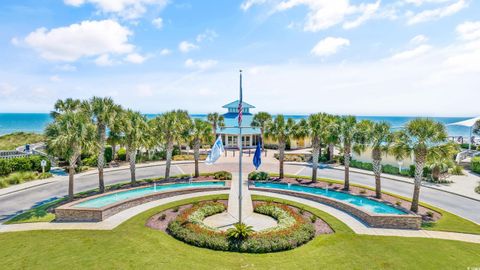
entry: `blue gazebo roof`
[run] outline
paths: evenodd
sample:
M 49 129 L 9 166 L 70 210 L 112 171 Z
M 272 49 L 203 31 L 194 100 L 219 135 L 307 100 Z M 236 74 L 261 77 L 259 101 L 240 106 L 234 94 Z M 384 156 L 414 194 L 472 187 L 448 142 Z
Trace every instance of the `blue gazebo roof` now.
M 238 108 L 239 102 L 239 100 L 237 100 L 235 101 L 230 103 L 223 106 L 221 107 L 224 108 Z M 245 102 L 242 102 L 243 108 L 254 108 L 256 107 L 252 105 Z

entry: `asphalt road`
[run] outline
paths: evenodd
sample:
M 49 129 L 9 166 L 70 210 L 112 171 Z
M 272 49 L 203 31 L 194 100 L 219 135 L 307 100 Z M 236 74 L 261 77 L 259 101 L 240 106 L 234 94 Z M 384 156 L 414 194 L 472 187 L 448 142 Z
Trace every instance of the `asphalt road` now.
M 54 182 L 6 195 L 0 197 L 0 220 L 4 220 L 24 210 L 30 209 L 34 205 L 41 203 L 56 197 L 61 197 L 67 195 L 68 182 L 68 178 L 60 181 Z M 460 196 L 441 191 L 428 188 L 421 188 L 421 201 L 441 208 L 476 222 L 480 224 L 480 202 Z M 413 188 L 412 184 L 386 179 L 382 179 L 382 184 L 383 190 L 408 197 L 412 194 Z M 75 193 L 92 189 L 98 187 L 98 176 L 95 172 L 87 175 L 77 176 L 75 180 Z M 128 182 L 130 179 L 129 169 L 107 172 L 105 172 L 105 180 L 107 185 L 122 182 Z M 138 179 L 162 176 L 164 173 L 164 166 L 154 166 L 156 167 L 137 168 L 137 177 Z M 372 176 L 351 172 L 351 182 L 368 186 L 374 186 L 374 180 Z M 345 172 L 328 168 L 319 169 L 318 176 L 328 178 L 342 180 Z M 299 175 L 311 175 L 311 167 L 305 167 L 300 171 Z M 172 166 L 172 170 L 171 175 L 183 173 L 177 166 Z M 286 165 L 292 167 L 290 170 L 298 171 L 301 167 L 290 165 Z

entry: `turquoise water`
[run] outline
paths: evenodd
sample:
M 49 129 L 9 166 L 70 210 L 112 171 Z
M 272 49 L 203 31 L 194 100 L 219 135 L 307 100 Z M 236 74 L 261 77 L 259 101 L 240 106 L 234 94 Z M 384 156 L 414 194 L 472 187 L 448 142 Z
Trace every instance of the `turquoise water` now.
M 154 193 L 169 190 L 197 187 L 207 187 L 216 186 L 220 187 L 225 186 L 225 182 L 196 182 L 191 183 L 183 183 L 175 184 L 159 185 L 155 187 L 150 187 L 131 190 L 110 194 L 92 199 L 84 201 L 74 205 L 73 207 L 78 208 L 100 208 L 122 201 L 143 196 Z
M 51 122 L 50 114 L 13 113 L 0 113 L 0 135 L 20 131 L 41 133 L 47 124 Z M 400 127 L 410 120 L 416 117 L 385 116 L 358 116 L 358 120 L 367 119 L 374 121 L 387 121 L 394 127 Z M 447 128 L 449 135 L 454 136 L 463 136 L 468 139 L 469 135 L 469 127 L 449 126 Z M 434 117 L 432 118 L 445 124 L 452 123 L 469 119 L 464 117 Z M 306 118 L 306 115 L 284 115 L 288 118 L 292 118 L 296 120 Z M 194 118 L 206 119 L 206 114 L 192 114 L 191 116 Z M 156 114 L 148 114 L 147 117 L 152 118 L 156 116 Z
M 336 191 L 330 190 L 326 190 L 321 188 L 309 187 L 297 185 L 291 185 L 276 183 L 270 183 L 256 182 L 254 187 L 265 188 L 270 188 L 302 192 L 314 194 L 336 199 L 353 205 L 371 213 L 380 214 L 389 214 L 404 215 L 408 213 L 389 205 L 366 198 L 358 196 Z

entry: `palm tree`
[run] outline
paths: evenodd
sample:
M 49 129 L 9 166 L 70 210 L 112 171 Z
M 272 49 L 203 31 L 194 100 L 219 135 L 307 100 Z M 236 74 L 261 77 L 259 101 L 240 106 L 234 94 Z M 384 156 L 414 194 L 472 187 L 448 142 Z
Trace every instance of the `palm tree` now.
M 432 172 L 432 176 L 433 180 L 438 181 L 442 172 L 448 171 L 448 167 L 449 168 L 454 166 L 454 158 L 455 154 L 459 152 L 459 145 L 453 142 L 449 142 L 449 143 L 432 147 L 428 153 L 426 160 L 426 165 Z
M 166 144 L 166 158 L 165 179 L 168 179 L 170 175 L 170 171 L 172 156 L 173 148 L 175 142 L 179 143 L 185 140 L 188 136 L 188 132 L 191 122 L 190 116 L 189 116 L 187 111 L 179 110 L 175 110 L 163 114 L 155 118 L 154 123 L 155 130 L 159 135 L 158 140 Z
M 284 155 L 286 143 L 295 133 L 295 124 L 294 120 L 290 118 L 286 121 L 283 115 L 280 114 L 275 117 L 275 119 L 267 125 L 265 132 L 265 136 L 274 140 L 278 141 L 279 159 L 279 178 L 282 179 L 284 178 Z
M 107 143 L 111 145 L 112 148 L 113 160 L 116 160 L 117 154 L 117 150 L 116 152 L 117 145 L 120 145 L 121 146 L 123 142 L 123 137 L 121 133 L 116 128 L 114 129 L 110 129 L 107 140 Z M 117 121 L 120 122 L 122 121 Z
M 191 141 L 193 145 L 194 152 L 195 168 L 195 176 L 196 178 L 200 176 L 199 169 L 199 164 L 200 148 L 202 144 L 210 142 L 213 138 L 212 133 L 212 126 L 207 122 L 200 119 L 195 119 L 191 126 L 190 133 Z
M 207 116 L 207 120 L 212 126 L 212 128 L 215 141 L 217 138 L 217 128 L 222 128 L 225 126 L 224 117 L 223 115 L 219 115 L 221 114 L 214 112 L 216 113 L 209 113 Z
M 45 131 L 47 146 L 50 152 L 55 155 L 63 158 L 68 161 L 69 177 L 68 197 L 71 201 L 74 197 L 74 177 L 76 164 L 82 153 L 90 151 L 95 145 L 95 127 L 91 122 L 88 114 L 84 111 L 75 109 L 76 110 L 70 110 L 71 108 L 61 113 L 56 112 L 54 122 L 48 125 Z
M 129 160 L 131 176 L 131 183 L 133 186 L 136 182 L 136 160 L 137 152 L 139 148 L 145 145 L 147 138 L 149 134 L 149 127 L 147 124 L 147 120 L 145 116 L 138 112 L 135 112 L 129 109 L 123 113 L 121 118 L 123 128 L 124 140 Z
M 391 125 L 386 122 L 374 122 L 367 120 L 362 120 L 358 125 L 360 133 L 363 133 L 364 143 L 371 148 L 372 152 L 372 156 L 373 170 L 375 176 L 376 198 L 380 199 L 382 195 L 381 192 L 382 155 L 388 153 L 393 139 L 391 129 Z M 357 145 L 361 146 L 362 142 L 358 142 Z
M 416 212 L 418 211 L 419 198 L 421 182 L 423 177 L 423 172 L 429 152 L 432 148 L 445 141 L 447 137 L 445 126 L 443 124 L 430 119 L 418 118 L 407 123 L 403 129 L 395 134 L 395 139 L 392 153 L 393 152 L 397 159 L 401 159 L 414 153 L 415 163 L 415 176 L 413 197 L 411 207 L 411 211 Z
M 344 184 L 344 190 L 348 191 L 350 186 L 349 177 L 350 161 L 352 149 L 356 146 L 355 145 L 362 133 L 361 129 L 359 125 L 357 125 L 357 121 L 355 116 L 342 116 L 339 121 L 338 125 L 338 129 L 339 139 L 343 149 L 344 165 L 345 169 Z
M 272 121 L 272 117 L 269 113 L 265 112 L 260 112 L 256 114 L 255 114 L 251 123 L 252 128 L 253 127 L 260 128 L 261 138 L 262 151 L 265 151 L 264 144 L 264 136 L 265 130 L 268 124 Z
M 57 100 L 55 104 L 54 105 L 54 109 L 50 114 L 53 119 L 65 112 L 71 112 L 76 111 L 80 109 L 82 104 L 82 100 L 77 99 L 68 98 L 64 100 Z
M 312 141 L 312 181 L 316 181 L 317 177 L 318 163 L 321 150 L 321 143 L 326 141 L 327 138 L 334 128 L 335 126 L 335 117 L 332 115 L 324 113 L 317 113 L 309 116 L 308 119 L 302 119 L 298 124 L 298 128 L 295 137 L 300 138 L 304 138 L 309 137 Z
M 92 97 L 89 102 L 85 102 L 84 105 L 85 109 L 90 112 L 93 121 L 96 126 L 97 130 L 97 164 L 99 179 L 99 190 L 101 194 L 105 191 L 104 176 L 105 159 L 106 137 L 107 136 L 106 132 L 107 128 L 112 128 L 120 113 L 122 109 L 119 105 L 115 104 L 112 98 L 104 97 L 106 98 L 96 97 Z

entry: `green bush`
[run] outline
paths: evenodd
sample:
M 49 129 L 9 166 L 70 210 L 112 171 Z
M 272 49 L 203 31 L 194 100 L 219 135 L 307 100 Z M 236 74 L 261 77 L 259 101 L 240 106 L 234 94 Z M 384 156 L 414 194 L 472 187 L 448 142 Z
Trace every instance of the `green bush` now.
M 350 163 L 350 167 L 362 169 L 366 170 L 373 171 L 373 165 L 371 163 L 363 162 L 355 160 L 351 160 Z
M 120 161 L 126 161 L 126 149 L 124 148 L 122 148 L 117 151 L 117 156 Z
M 107 146 L 105 149 L 104 154 L 106 163 L 108 163 L 112 161 L 113 159 L 113 150 L 111 146 Z
M 214 179 L 221 180 L 231 180 L 232 178 L 232 174 L 230 172 L 224 171 L 219 171 L 214 173 Z
M 35 171 L 42 172 L 41 164 L 41 160 L 47 160 L 46 173 L 50 170 L 51 165 L 49 160 L 41 156 L 32 155 L 32 156 L 7 159 L 0 159 L 0 176 L 4 176 L 14 172 L 31 171 Z
M 471 167 L 472 171 L 476 173 L 480 173 L 480 157 L 473 157 L 471 161 Z
M 264 147 L 266 149 L 278 150 L 278 145 L 276 144 L 265 144 Z
M 455 166 L 454 167 L 450 169 L 450 173 L 453 175 L 464 175 L 463 168 L 462 166 L 457 165 Z
M 269 179 L 269 174 L 266 172 L 261 171 L 257 172 L 258 171 L 253 171 L 248 175 L 248 179 L 250 180 L 259 181 L 264 181 Z
M 97 167 L 98 160 L 96 155 L 92 155 L 86 158 L 82 159 L 82 165 L 90 167 Z
M 475 192 L 480 194 L 480 184 L 475 188 Z
M 15 185 L 34 180 L 40 179 L 44 179 L 48 178 L 52 176 L 52 174 L 48 173 L 41 173 L 33 171 L 29 171 L 27 172 L 16 172 L 12 173 L 9 175 L 4 177 L 0 177 L 0 188 L 3 188 L 11 185 Z
M 224 251 L 233 251 L 253 253 L 263 253 L 287 250 L 295 248 L 311 240 L 315 235 L 315 229 L 310 220 L 304 218 L 285 205 L 274 204 L 270 203 L 264 203 L 256 206 L 255 211 L 275 216 L 279 219 L 279 226 L 260 232 L 252 232 L 248 237 L 234 238 L 230 238 L 225 232 L 215 231 L 203 224 L 203 222 L 197 223 L 198 220 L 205 218 L 208 214 L 212 215 L 218 213 L 222 209 L 211 206 L 211 211 L 202 210 L 199 214 L 199 209 L 204 208 L 206 204 L 194 206 L 184 211 L 174 220 L 168 224 L 168 231 L 171 235 L 180 240 L 195 246 Z

